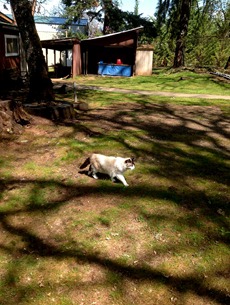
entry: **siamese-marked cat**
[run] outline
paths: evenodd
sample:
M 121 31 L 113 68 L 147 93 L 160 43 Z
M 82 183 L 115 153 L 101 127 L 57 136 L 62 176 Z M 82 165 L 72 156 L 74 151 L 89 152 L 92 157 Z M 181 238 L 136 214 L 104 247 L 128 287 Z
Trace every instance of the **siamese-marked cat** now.
M 112 181 L 115 181 L 115 177 L 116 178 L 122 182 L 125 186 L 129 186 L 125 179 L 123 175 L 124 172 L 129 169 L 133 170 L 135 168 L 134 159 L 135 158 L 127 158 L 108 156 L 103 155 L 99 154 L 93 154 L 89 157 L 88 157 L 80 167 L 81 170 L 89 165 L 90 165 L 88 172 L 88 175 L 92 175 L 93 178 L 98 179 L 97 172 L 109 175 L 110 176 Z

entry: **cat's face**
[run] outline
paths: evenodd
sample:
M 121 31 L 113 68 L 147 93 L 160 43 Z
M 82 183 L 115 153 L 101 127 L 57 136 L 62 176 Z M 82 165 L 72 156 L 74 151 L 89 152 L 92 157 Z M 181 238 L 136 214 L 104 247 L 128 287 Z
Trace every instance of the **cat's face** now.
M 135 167 L 134 158 L 129 158 L 125 160 L 125 164 L 127 169 L 129 169 L 133 170 Z

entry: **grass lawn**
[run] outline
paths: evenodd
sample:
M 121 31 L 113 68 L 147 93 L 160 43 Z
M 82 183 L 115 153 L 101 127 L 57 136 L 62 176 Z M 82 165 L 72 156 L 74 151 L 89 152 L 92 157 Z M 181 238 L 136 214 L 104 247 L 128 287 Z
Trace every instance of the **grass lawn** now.
M 78 113 L 76 121 L 66 124 L 57 124 L 42 118 L 34 117 L 34 123 L 21 134 L 10 139 L 1 139 L 0 146 L 0 304 L 59 305 L 159 305 L 210 305 L 229 304 L 230 287 L 229 282 L 229 234 L 230 171 L 229 152 L 229 101 L 221 100 L 186 99 L 157 97 L 85 90 L 78 93 L 78 99 L 89 103 L 90 111 Z M 79 165 L 93 152 L 119 156 L 134 156 L 136 160 L 136 169 L 125 174 L 129 187 L 125 187 L 120 183 L 114 183 L 105 177 L 96 180 L 86 175 L 85 171 L 79 171 Z M 66 100 L 71 100 L 73 93 L 65 95 Z
M 92 76 L 94 75 L 84 77 L 80 76 L 75 78 L 76 84 L 83 85 L 99 86 L 113 88 L 117 88 L 138 90 L 157 91 L 161 91 L 179 93 L 202 94 L 210 94 L 229 95 L 229 81 L 222 78 L 217 77 L 212 74 L 208 73 L 198 73 L 191 71 L 180 71 L 176 72 L 171 69 L 166 69 L 160 70 L 155 69 L 153 72 L 152 76 L 143 76 L 127 77 L 123 78 L 118 76 L 114 81 L 114 77 L 98 76 Z

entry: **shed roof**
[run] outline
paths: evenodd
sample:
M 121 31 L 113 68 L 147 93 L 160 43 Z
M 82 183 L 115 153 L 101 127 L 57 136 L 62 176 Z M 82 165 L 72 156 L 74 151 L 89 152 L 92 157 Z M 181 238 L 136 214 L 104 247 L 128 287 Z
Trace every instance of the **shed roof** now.
M 120 32 L 118 32 L 101 36 L 97 37 L 80 40 L 76 38 L 53 39 L 49 40 L 43 40 L 41 41 L 42 45 L 43 48 L 52 49 L 60 51 L 63 51 L 67 49 L 71 49 L 74 44 L 78 44 L 80 43 L 84 45 L 119 45 L 121 41 L 122 42 L 126 40 L 127 43 L 123 43 L 123 46 L 126 46 L 133 45 L 133 41 L 131 39 L 134 35 L 139 33 L 139 31 L 143 29 L 143 26 L 139 27 Z
M 42 40 L 41 43 L 43 48 L 51 49 L 61 51 L 63 51 L 67 49 L 71 49 L 74 44 L 79 44 L 80 42 L 80 40 L 76 38 L 62 38 L 64 39 L 60 39 Z
M 139 27 L 138 27 L 127 30 L 113 33 L 100 36 L 86 39 L 82 40 L 83 41 L 95 41 L 108 38 L 110 37 L 114 37 L 119 36 L 123 34 L 133 33 L 134 32 L 139 33 L 140 30 L 144 30 L 142 29 L 145 27 L 141 26 Z
M 132 46 L 135 44 L 135 38 L 137 38 L 139 31 L 143 30 L 144 26 L 140 26 L 140 27 L 133 28 L 128 30 L 113 33 L 97 37 L 85 39 L 80 42 L 84 45 L 91 46 L 103 46 L 105 45 L 110 46 L 123 46 L 127 47 Z

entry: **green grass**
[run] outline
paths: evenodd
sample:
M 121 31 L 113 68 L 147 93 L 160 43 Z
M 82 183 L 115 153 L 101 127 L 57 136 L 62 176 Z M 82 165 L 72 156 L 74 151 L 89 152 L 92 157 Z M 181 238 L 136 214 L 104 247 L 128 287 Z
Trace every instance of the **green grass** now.
M 229 204 L 230 200 L 229 185 L 229 146 L 228 129 L 229 101 L 171 98 L 93 91 L 84 91 L 79 93 L 90 106 L 90 112 L 78 113 L 77 121 L 72 124 L 53 125 L 45 122 L 33 128 L 33 132 L 28 129 L 11 142 L 4 140 L 0 144 L 0 304 L 60 305 L 81 304 L 119 305 L 144 304 L 217 305 L 228 304 L 229 266 Z M 79 171 L 79 166 L 89 154 L 95 151 L 106 154 L 136 157 L 136 169 L 125 174 L 129 187 L 125 187 L 119 183 L 114 183 L 104 177 L 96 181 Z M 162 73 L 153 76 L 169 78 L 168 82 L 176 86 L 178 74 Z M 204 76 L 191 73 L 192 78 L 197 86 Z M 143 78 L 140 87 L 147 86 L 147 78 Z M 128 82 L 132 79 L 116 79 L 115 82 Z M 24 138 L 28 139 L 28 144 L 19 145 Z
M 139 76 L 124 78 L 118 77 L 118 78 L 102 76 L 80 76 L 75 79 L 76 83 L 80 85 L 101 86 L 111 88 L 117 88 L 137 90 L 176 92 L 181 93 L 206 94 L 229 95 L 229 83 L 220 80 L 208 72 L 204 73 L 197 73 L 189 71 L 180 71 L 176 72 L 172 70 L 155 70 L 151 76 Z M 107 98 L 107 103 L 109 100 Z

